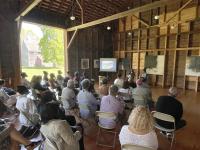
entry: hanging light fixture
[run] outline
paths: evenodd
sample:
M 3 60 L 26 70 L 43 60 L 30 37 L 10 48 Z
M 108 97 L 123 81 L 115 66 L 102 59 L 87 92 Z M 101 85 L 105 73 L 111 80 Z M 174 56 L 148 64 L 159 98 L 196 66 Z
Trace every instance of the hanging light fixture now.
M 109 26 L 107 26 L 107 30 L 111 30 L 111 27 Z
M 70 20 L 74 21 L 76 19 L 73 13 L 74 13 L 74 3 L 72 6 L 72 12 L 70 18 Z
M 154 18 L 156 20 L 160 19 L 159 18 L 159 15 L 155 15 Z

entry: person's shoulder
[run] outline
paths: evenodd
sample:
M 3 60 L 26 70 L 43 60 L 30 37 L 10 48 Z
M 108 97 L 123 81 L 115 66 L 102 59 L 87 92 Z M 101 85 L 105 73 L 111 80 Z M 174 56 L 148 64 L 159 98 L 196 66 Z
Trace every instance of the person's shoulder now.
M 128 125 L 123 125 L 120 132 L 121 134 L 124 133 L 128 133 L 129 132 L 128 127 Z

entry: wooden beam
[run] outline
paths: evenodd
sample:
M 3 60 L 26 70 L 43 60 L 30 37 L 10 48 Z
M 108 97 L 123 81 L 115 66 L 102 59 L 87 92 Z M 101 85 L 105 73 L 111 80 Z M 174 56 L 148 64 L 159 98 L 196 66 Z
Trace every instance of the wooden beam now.
M 140 22 L 146 26 L 149 27 L 149 24 L 147 23 L 146 22 L 135 15 L 133 14 L 132 16 L 138 20 Z
M 42 0 L 33 0 L 25 6 L 26 7 L 22 9 L 19 14 L 16 18 L 15 21 L 19 20 L 21 16 L 22 18 L 24 16 L 31 11 L 35 6 L 39 4 Z
M 78 30 L 75 30 L 72 36 L 72 37 L 69 42 L 67 46 L 67 49 L 69 49 L 76 35 Z M 66 34 L 67 34 L 67 33 L 66 32 Z
M 181 12 L 187 5 L 193 1 L 194 0 L 188 0 L 182 7 L 177 10 L 173 16 L 166 21 L 166 24 L 170 24 L 168 23 Z
M 179 2 L 181 0 L 171 1 L 164 0 L 162 1 L 158 1 L 142 6 L 138 8 L 131 9 L 120 13 L 100 19 L 90 22 L 80 25 L 70 28 L 67 29 L 67 31 L 73 31 L 77 29 L 81 29 L 97 25 L 103 23 L 111 21 L 125 17 L 131 15 L 135 14 L 134 13 L 147 11 L 153 9 L 160 7 L 164 5 L 167 5 Z

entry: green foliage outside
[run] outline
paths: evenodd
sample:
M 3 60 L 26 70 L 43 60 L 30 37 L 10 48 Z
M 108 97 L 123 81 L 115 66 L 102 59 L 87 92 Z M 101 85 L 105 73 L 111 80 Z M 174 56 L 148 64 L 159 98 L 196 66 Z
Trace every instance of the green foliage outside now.
M 56 76 L 59 69 L 60 70 L 63 72 L 62 76 L 63 75 L 64 76 L 64 68 L 37 68 L 29 67 L 31 68 L 27 67 L 23 67 L 22 70 L 22 72 L 26 72 L 27 76 L 28 75 L 27 79 L 30 81 L 33 75 L 43 75 L 43 71 L 47 71 L 50 75 L 50 73 L 54 73 Z
M 51 62 L 55 65 L 53 66 L 64 66 L 64 46 L 63 31 L 58 29 L 53 28 L 45 26 L 46 27 L 42 26 L 41 25 L 41 29 L 43 33 L 43 36 L 40 41 L 39 46 L 41 50 L 41 52 L 44 62 L 48 63 Z

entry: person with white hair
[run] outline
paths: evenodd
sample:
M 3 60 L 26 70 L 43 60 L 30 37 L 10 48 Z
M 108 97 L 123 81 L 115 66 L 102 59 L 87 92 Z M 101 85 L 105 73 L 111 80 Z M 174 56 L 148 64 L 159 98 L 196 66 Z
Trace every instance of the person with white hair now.
M 157 101 L 156 104 L 156 111 L 163 113 L 168 114 L 174 117 L 175 119 L 176 129 L 179 129 L 185 126 L 186 125 L 186 121 L 181 119 L 183 114 L 183 108 L 182 103 L 178 100 L 176 98 L 177 94 L 178 96 L 178 91 L 176 87 L 170 87 L 169 91 L 167 96 L 160 96 Z M 166 122 L 159 120 L 157 120 L 157 123 L 162 126 L 169 129 L 173 127 L 173 124 L 171 123 Z
M 137 106 L 137 107 L 133 109 L 129 117 L 128 121 L 128 125 L 124 125 L 121 130 L 119 136 L 119 140 L 121 145 L 128 144 L 138 145 L 141 146 L 154 149 L 158 149 L 158 142 L 156 132 L 155 133 L 154 128 L 153 123 L 154 125 L 153 119 L 149 110 L 143 106 Z
M 62 91 L 61 99 L 63 103 L 63 106 L 65 110 L 66 111 L 75 107 L 76 105 L 76 96 L 74 92 L 74 82 L 71 78 L 70 81 L 69 79 L 67 83 L 67 87 L 65 87 Z
M 92 117 L 93 115 L 94 117 L 95 112 L 97 109 L 97 105 L 99 105 L 99 102 L 89 90 L 90 86 L 90 80 L 88 79 L 84 79 L 81 83 L 82 90 L 78 93 L 77 97 L 78 103 L 80 110 L 80 114 L 82 118 L 87 119 Z

